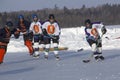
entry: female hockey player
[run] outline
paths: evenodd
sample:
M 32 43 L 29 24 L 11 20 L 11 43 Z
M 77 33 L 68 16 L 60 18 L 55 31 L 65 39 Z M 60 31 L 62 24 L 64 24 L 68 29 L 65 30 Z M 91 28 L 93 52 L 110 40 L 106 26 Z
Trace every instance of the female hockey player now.
M 49 20 L 47 21 L 42 25 L 44 37 L 45 47 L 45 58 L 48 59 L 48 55 L 51 42 L 52 41 L 53 42 L 54 50 L 54 54 L 56 58 L 56 60 L 59 60 L 60 59 L 58 55 L 58 45 L 59 41 L 60 29 L 58 24 L 56 20 L 55 21 L 55 16 L 52 14 L 49 15 Z
M 42 27 L 41 29 L 42 26 L 38 19 L 38 16 L 35 14 L 32 15 L 33 21 L 30 26 L 29 30 L 32 32 L 33 32 L 33 41 L 34 53 L 33 57 L 39 57 L 39 48 L 42 48 L 43 47 L 42 40 L 43 42 L 43 38 Z
M 10 40 L 11 35 L 14 34 L 15 38 L 19 38 L 15 35 L 19 35 L 17 33 L 17 29 L 13 28 L 13 23 L 10 21 L 6 22 L 6 23 L 5 27 L 1 28 L 0 31 L 0 64 L 3 63 L 4 57 L 7 51 L 7 46 Z
M 86 39 L 90 46 L 91 46 L 93 54 L 93 56 L 96 60 L 100 60 L 98 59 L 103 60 L 104 60 L 104 57 L 102 55 L 102 47 L 101 36 L 105 34 L 106 33 L 106 29 L 104 25 L 100 22 L 92 23 L 91 22 L 88 18 L 86 21 L 85 19 L 85 29 Z M 101 27 L 102 35 L 100 36 L 97 28 L 100 27 Z

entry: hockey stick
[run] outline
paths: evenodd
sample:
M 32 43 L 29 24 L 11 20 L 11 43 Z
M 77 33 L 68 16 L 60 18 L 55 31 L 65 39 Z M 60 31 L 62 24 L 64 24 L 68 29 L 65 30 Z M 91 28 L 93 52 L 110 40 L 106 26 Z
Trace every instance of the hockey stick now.
M 85 49 L 81 48 L 76 51 L 79 52 L 80 52 L 84 50 Z
M 93 52 L 88 59 L 82 61 L 85 63 L 87 63 L 91 61 L 94 55 Z M 102 38 L 104 34 L 102 34 L 100 38 L 100 40 L 98 40 L 98 42 L 96 46 L 97 48 L 99 44 L 101 41 L 102 43 Z
M 113 38 L 105 37 L 107 40 L 111 40 L 120 39 L 120 37 Z

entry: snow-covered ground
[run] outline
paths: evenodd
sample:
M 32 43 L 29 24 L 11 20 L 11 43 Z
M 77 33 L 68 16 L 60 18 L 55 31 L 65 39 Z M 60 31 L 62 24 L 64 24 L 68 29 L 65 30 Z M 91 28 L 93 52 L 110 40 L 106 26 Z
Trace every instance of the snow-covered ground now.
M 86 42 L 84 30 L 84 27 L 80 27 L 76 28 L 67 28 L 61 29 L 60 44 L 59 46 L 68 47 L 70 51 L 71 50 L 76 50 L 82 47 L 83 48 L 87 50 L 89 49 L 90 51 L 90 47 L 89 47 L 87 42 Z M 120 49 L 120 42 L 119 44 L 120 39 L 114 39 L 120 37 L 120 33 L 119 35 L 120 29 L 120 25 L 115 25 L 113 26 L 106 26 L 107 30 L 107 34 L 104 35 L 102 39 L 103 47 L 103 49 L 107 50 L 112 49 Z M 18 39 L 16 39 L 12 38 L 9 44 L 8 48 L 8 52 L 28 52 L 26 47 L 24 45 L 23 41 L 22 36 Z
M 83 27 L 64 29 L 60 30 L 62 31 L 60 41 L 60 46 L 68 47 L 70 49 L 67 51 L 62 51 L 59 53 L 61 58 L 61 60 L 60 61 L 56 61 L 54 57 L 52 51 L 49 56 L 49 60 L 46 61 L 43 56 L 45 55 L 42 52 L 39 59 L 35 59 L 30 56 L 29 56 L 27 48 L 23 45 L 23 41 L 21 36 L 18 40 L 12 39 L 11 39 L 10 43 L 8 46 L 8 51 L 5 57 L 4 64 L 0 65 L 0 80 L 120 80 L 120 55 L 120 39 L 115 39 L 119 37 L 120 37 L 120 33 L 119 35 L 120 29 L 120 25 L 115 25 L 117 26 L 106 26 L 108 31 L 107 34 L 104 35 L 102 39 L 103 47 L 103 55 L 105 56 L 105 60 L 101 62 L 97 62 L 93 61 L 87 64 L 83 63 L 82 60 L 88 58 L 92 52 L 91 51 L 89 46 L 85 39 L 84 31 L 84 27 Z M 76 52 L 77 48 L 78 50 L 80 48 L 84 48 L 84 51 L 80 52 Z

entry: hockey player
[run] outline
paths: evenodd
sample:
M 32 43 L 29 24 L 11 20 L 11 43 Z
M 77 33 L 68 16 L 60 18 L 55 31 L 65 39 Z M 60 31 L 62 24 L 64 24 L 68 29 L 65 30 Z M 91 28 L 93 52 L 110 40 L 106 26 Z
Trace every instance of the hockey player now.
M 52 14 L 49 15 L 49 20 L 47 21 L 42 25 L 44 37 L 45 47 L 45 58 L 48 59 L 48 55 L 51 42 L 52 41 L 53 42 L 54 50 L 54 54 L 57 60 L 59 60 L 60 59 L 58 55 L 58 45 L 59 41 L 60 29 L 58 24 L 56 20 L 55 19 L 54 15 Z
M 43 46 L 42 42 L 43 40 L 43 36 L 42 31 L 41 24 L 38 19 L 38 16 L 35 14 L 32 15 L 33 21 L 30 26 L 29 30 L 32 32 L 33 32 L 33 38 L 34 36 L 33 43 L 34 47 L 33 45 L 34 49 L 34 52 L 35 50 L 33 57 L 39 57 L 39 48 L 42 48 Z
M 10 40 L 11 35 L 14 34 L 16 39 L 18 37 L 15 35 L 19 35 L 17 33 L 17 29 L 13 28 L 13 23 L 10 21 L 6 22 L 6 23 L 5 27 L 0 29 L 0 64 L 3 63 L 4 57 L 7 51 L 7 46 Z
M 31 32 L 29 32 L 29 30 L 30 22 L 29 22 L 26 20 L 25 20 L 23 15 L 19 15 L 18 19 L 19 17 L 18 25 L 17 23 L 18 28 L 17 28 L 19 32 L 17 33 L 20 33 L 20 31 L 23 35 L 24 43 L 27 47 L 29 51 L 29 54 L 32 55 L 33 55 L 34 51 L 34 50 L 32 46 L 33 33 Z
M 96 60 L 100 60 L 98 59 L 103 60 L 104 60 L 104 57 L 102 55 L 102 44 L 100 35 L 97 28 L 100 27 L 101 27 L 101 31 L 103 36 L 106 32 L 107 31 L 104 25 L 100 22 L 95 23 L 91 23 L 90 19 L 86 19 L 88 20 L 85 20 L 85 29 L 86 39 L 90 46 L 91 46 L 93 54 L 93 56 Z

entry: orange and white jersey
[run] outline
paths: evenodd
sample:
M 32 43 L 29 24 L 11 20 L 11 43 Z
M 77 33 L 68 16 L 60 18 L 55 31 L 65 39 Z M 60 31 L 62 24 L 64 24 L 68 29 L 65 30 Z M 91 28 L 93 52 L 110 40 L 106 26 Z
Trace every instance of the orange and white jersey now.
M 87 28 L 86 26 L 85 31 L 85 33 L 87 37 L 93 36 L 95 38 L 99 36 L 100 36 L 99 33 L 99 32 L 98 28 L 102 28 L 104 25 L 101 23 L 93 23 L 91 28 Z
M 41 26 L 42 26 L 40 22 L 32 22 L 30 26 L 29 30 L 33 32 L 34 36 L 36 34 L 42 34 L 42 31 Z
M 46 22 L 42 25 L 43 30 L 44 29 L 46 29 L 47 33 L 50 35 L 56 35 L 56 36 L 60 34 L 60 31 L 59 26 L 57 22 L 52 23 L 52 24 L 48 21 Z
M 97 22 L 92 24 L 92 29 L 91 33 L 93 36 L 99 36 L 100 31 L 97 29 L 101 29 L 105 26 L 100 22 Z M 99 35 L 97 35 L 97 34 L 98 34 Z

